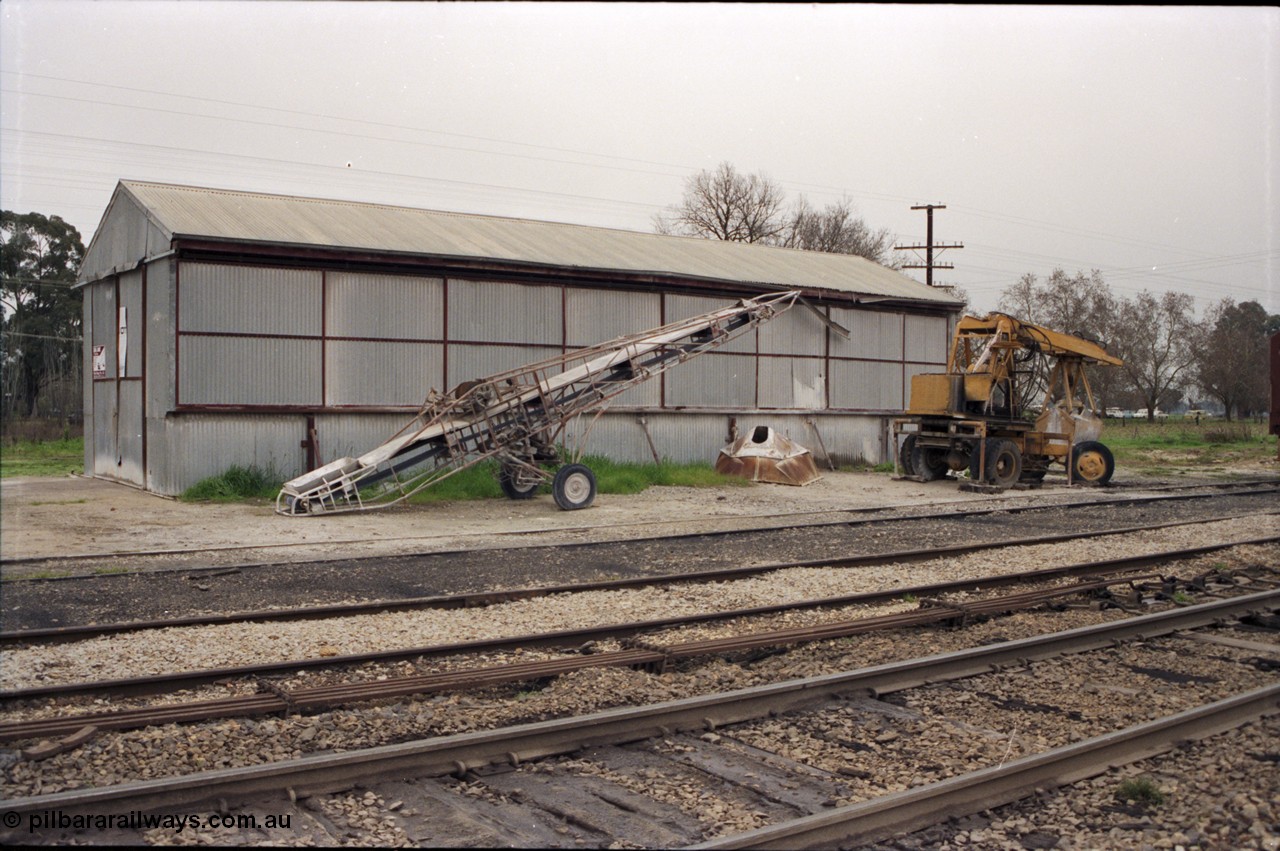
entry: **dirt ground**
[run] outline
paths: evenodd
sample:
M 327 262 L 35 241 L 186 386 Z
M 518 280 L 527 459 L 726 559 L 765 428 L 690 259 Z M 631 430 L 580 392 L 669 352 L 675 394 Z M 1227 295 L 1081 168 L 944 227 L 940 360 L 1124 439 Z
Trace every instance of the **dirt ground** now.
M 224 550 L 236 552 L 242 562 L 417 552 L 510 543 L 546 543 L 541 539 L 590 540 L 637 537 L 707 528 L 724 529 L 776 524 L 778 514 L 837 512 L 919 504 L 980 501 L 991 497 L 959 491 L 954 482 L 921 483 L 894 480 L 883 473 L 827 472 L 822 479 L 804 487 L 765 484 L 718 488 L 655 487 L 636 495 L 600 495 L 589 509 L 567 512 L 558 510 L 549 494 L 526 501 L 497 500 L 430 504 L 331 516 L 288 517 L 276 515 L 270 505 L 184 503 L 97 478 L 9 478 L 0 483 L 0 558 L 7 562 L 62 556 L 79 556 Z
M 991 495 L 960 491 L 955 481 L 923 483 L 894 479 L 889 473 L 825 472 L 821 480 L 803 487 L 768 484 L 718 488 L 655 487 L 636 495 L 600 495 L 590 509 L 568 512 L 558 510 L 549 494 L 527 501 L 498 500 L 431 504 L 325 517 L 288 517 L 276 515 L 270 505 L 184 503 L 104 480 L 74 476 L 62 478 L 11 478 L 0 481 L 0 558 L 5 576 L 22 575 L 23 565 L 47 558 L 164 554 L 171 560 L 200 554 L 206 563 L 239 564 L 426 552 L 485 546 L 532 545 L 568 541 L 618 540 L 663 534 L 785 525 L 784 515 L 818 516 L 876 509 L 1001 501 L 1052 501 L 1084 498 L 1080 488 L 1068 488 L 1065 479 L 1051 476 L 1040 490 Z M 1232 471 L 1247 476 L 1274 476 L 1272 468 Z M 1119 483 L 1127 492 L 1154 483 L 1130 480 Z M 1195 476 L 1180 475 L 1171 479 L 1185 484 Z

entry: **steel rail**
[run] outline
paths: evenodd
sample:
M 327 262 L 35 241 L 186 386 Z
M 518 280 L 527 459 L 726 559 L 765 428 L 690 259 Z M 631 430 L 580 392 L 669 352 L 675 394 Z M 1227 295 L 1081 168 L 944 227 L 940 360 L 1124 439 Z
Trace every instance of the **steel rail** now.
M 1013 802 L 1045 789 L 1067 785 L 1102 774 L 1113 768 L 1164 753 L 1186 742 L 1214 736 L 1280 711 L 1280 684 L 1273 684 L 1226 699 L 989 768 L 817 814 L 689 846 L 693 849 L 786 849 L 861 846 Z
M 1078 539 L 1198 525 L 1257 516 L 1280 515 L 1280 511 L 1262 511 L 1243 514 L 1223 515 L 1191 521 L 1181 520 L 1096 531 L 1059 533 L 993 542 L 962 544 L 824 559 L 740 567 L 719 568 L 683 573 L 598 581 L 589 583 L 553 585 L 439 596 L 404 598 L 348 604 L 333 604 L 301 608 L 257 610 L 236 613 L 196 615 L 169 619 L 0 631 L 0 647 L 17 643 L 62 642 L 140 630 L 250 622 L 305 620 L 433 608 L 444 609 L 472 608 L 519 600 L 586 591 L 606 591 L 662 585 L 729 580 L 792 568 L 866 567 L 898 562 L 909 563 L 1013 547 L 1060 543 Z
M 86 727 L 121 730 L 148 726 L 275 713 L 314 712 L 362 702 L 545 679 L 588 668 L 629 667 L 661 672 L 674 662 L 713 655 L 790 646 L 891 629 L 903 629 L 977 617 L 988 617 L 1032 608 L 1065 597 L 1131 580 L 1110 578 L 1064 587 L 969 602 L 963 605 L 935 604 L 921 609 L 861 619 L 660 646 L 442 672 L 383 680 L 350 682 L 287 691 L 273 688 L 248 696 L 64 716 L 0 724 L 0 742 L 71 734 Z
M 1053 589 L 1034 591 L 968 603 L 962 608 L 942 605 L 862 619 L 668 645 L 441 672 L 375 681 L 354 681 L 286 691 L 273 688 L 251 695 L 122 710 L 114 710 L 0 723 L 0 742 L 70 734 L 87 726 L 113 730 L 274 713 L 314 712 L 362 701 L 397 698 L 450 690 L 539 680 L 593 667 L 649 668 L 661 672 L 671 662 L 715 654 L 799 644 L 881 630 L 906 628 L 1033 607 L 1063 597 L 1102 588 L 1132 579 L 1112 578 Z
M 268 676 L 288 671 L 334 667 L 526 648 L 552 648 L 575 647 L 596 641 L 630 637 L 642 633 L 686 625 L 777 613 L 784 611 L 878 603 L 912 594 L 919 599 L 962 590 L 982 590 L 1082 576 L 1095 576 L 1118 570 L 1134 570 L 1155 564 L 1198 556 L 1230 547 L 1280 542 L 1279 535 L 1268 537 L 1024 572 L 990 577 L 957 580 L 731 610 L 565 630 L 546 633 L 326 657 L 320 657 L 138 677 L 0 691 L 0 702 L 108 693 L 135 695 L 155 694 L 232 678 Z
M 432 738 L 350 752 L 317 754 L 280 762 L 7 800 L 5 809 L 21 814 L 54 808 L 71 814 L 98 811 L 152 811 L 245 801 L 260 802 L 265 795 L 287 791 L 293 798 L 331 792 L 385 778 L 457 775 L 493 764 L 513 764 L 605 744 L 622 744 L 685 731 L 707 730 L 770 716 L 844 697 L 884 694 L 929 683 L 960 679 L 1011 665 L 1112 646 L 1119 640 L 1160 636 L 1275 609 L 1280 603 L 1280 590 L 1272 590 L 1114 622 L 861 669 L 728 692 L 476 732 Z
M 639 543 L 722 537 L 758 532 L 891 522 L 972 517 L 1003 513 L 1010 514 L 1061 509 L 1078 509 L 1212 498 L 1223 494 L 1207 493 L 1158 493 L 1144 496 L 1122 496 L 1079 502 L 1024 505 L 999 505 L 954 512 L 943 511 L 927 513 L 803 523 L 781 523 L 775 526 L 713 530 L 615 540 L 532 545 L 570 550 L 619 543 Z M 0 559 L 0 565 L 43 564 L 98 560 L 110 558 L 190 555 L 191 550 L 150 550 L 139 552 L 127 551 Z M 1153 486 L 1145 489 L 1156 491 L 1194 490 L 1223 490 L 1235 488 L 1256 488 L 1226 495 L 1233 496 L 1252 496 L 1276 491 L 1280 486 L 1280 479 L 1261 479 L 1235 482 Z M 202 567 L 187 566 L 144 571 L 149 574 L 215 572 L 231 569 L 249 569 L 288 566 L 294 562 L 258 562 L 245 564 Z M 886 507 L 838 508 L 786 513 L 786 518 L 831 514 L 861 515 L 911 509 L 911 505 L 900 504 Z M 412 558 L 477 552 L 469 549 L 413 552 L 326 560 L 348 562 L 377 561 L 390 557 Z M 485 533 L 492 537 L 542 534 L 547 532 L 570 533 L 595 531 L 598 527 L 578 526 Z M 297 543 L 281 544 L 233 545 L 208 548 L 212 552 L 298 547 Z M 75 581 L 86 576 L 16 578 L 7 581 L 37 583 Z M 773 513 L 766 515 L 747 515 L 712 519 L 725 520 L 775 519 L 781 515 Z M 623 523 L 616 526 L 666 525 L 669 521 L 646 521 L 642 523 Z M 106 579 L 137 574 L 127 572 L 97 575 L 89 578 Z M 369 538 L 329 541 L 334 544 L 369 543 Z M 1008 494 L 992 496 L 983 503 L 1017 498 Z M 955 501 L 944 504 L 959 505 L 965 501 Z M 1113 483 L 1106 490 L 1115 490 L 1118 486 Z

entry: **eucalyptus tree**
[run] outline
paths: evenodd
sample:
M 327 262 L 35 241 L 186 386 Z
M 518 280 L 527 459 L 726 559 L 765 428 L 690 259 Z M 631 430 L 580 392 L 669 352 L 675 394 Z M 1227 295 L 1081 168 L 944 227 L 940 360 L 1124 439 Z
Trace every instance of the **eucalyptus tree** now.
M 42 395 L 56 379 L 75 374 L 80 362 L 81 296 L 72 287 L 85 250 L 78 230 L 57 216 L 0 211 L 0 328 L 3 332 L 3 352 L 0 356 L 0 367 L 3 371 L 4 415 L 33 416 L 40 412 Z M 71 399 L 79 399 L 78 388 L 71 388 Z

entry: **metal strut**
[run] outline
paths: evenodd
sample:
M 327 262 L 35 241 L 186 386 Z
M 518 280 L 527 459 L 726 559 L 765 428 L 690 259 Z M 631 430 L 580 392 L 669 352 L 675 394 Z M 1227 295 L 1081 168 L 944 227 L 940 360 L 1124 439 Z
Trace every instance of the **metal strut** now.
M 527 485 L 534 476 L 545 482 L 554 475 L 539 465 L 561 462 L 556 445 L 570 421 L 588 412 L 602 412 L 609 402 L 627 390 L 701 354 L 721 346 L 792 307 L 799 295 L 796 290 L 745 299 L 734 305 L 636 334 L 628 335 L 476 381 L 465 382 L 446 395 L 431 391 L 417 415 L 386 442 L 357 458 L 343 457 L 285 483 L 276 500 L 276 513 L 293 516 L 372 510 L 393 505 L 457 472 L 489 458 L 497 458 Z M 570 494 L 585 493 L 581 469 L 575 472 Z M 586 507 L 571 500 L 568 507 Z M 588 491 L 594 499 L 594 479 Z

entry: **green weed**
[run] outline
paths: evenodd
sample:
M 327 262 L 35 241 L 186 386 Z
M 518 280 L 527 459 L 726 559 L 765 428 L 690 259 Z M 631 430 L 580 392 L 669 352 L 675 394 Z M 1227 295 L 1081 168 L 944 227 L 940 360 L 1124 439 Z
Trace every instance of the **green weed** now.
M 1116 800 L 1123 804 L 1132 802 L 1145 808 L 1153 808 L 1162 805 L 1166 799 L 1164 794 L 1152 779 L 1145 777 L 1128 779 L 1120 784 L 1115 794 Z
M 586 456 L 582 460 L 597 477 L 597 494 L 636 494 L 654 486 L 710 487 L 727 486 L 743 486 L 751 484 L 744 479 L 722 475 L 705 463 L 678 464 L 664 461 L 660 464 L 642 464 L 618 462 L 601 456 Z M 505 498 L 497 481 L 499 466 L 496 461 L 487 461 L 460 471 L 414 495 L 408 502 L 421 503 Z M 540 492 L 550 493 L 549 483 L 544 484 Z
M 183 492 L 178 499 L 191 502 L 205 501 L 224 502 L 258 499 L 274 499 L 281 487 L 282 479 L 275 471 L 252 465 L 246 467 L 236 465 L 219 475 L 201 480 Z

